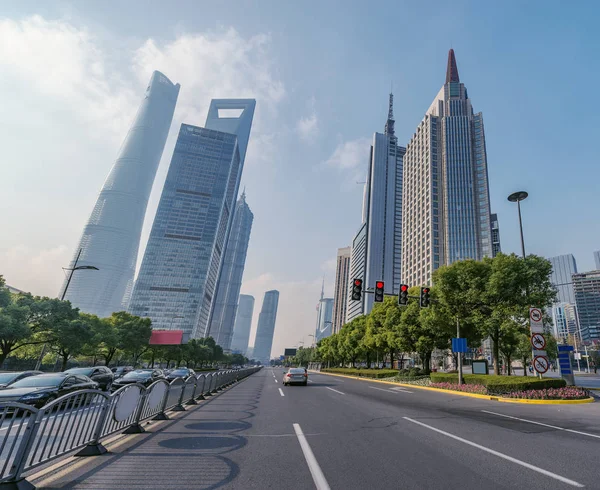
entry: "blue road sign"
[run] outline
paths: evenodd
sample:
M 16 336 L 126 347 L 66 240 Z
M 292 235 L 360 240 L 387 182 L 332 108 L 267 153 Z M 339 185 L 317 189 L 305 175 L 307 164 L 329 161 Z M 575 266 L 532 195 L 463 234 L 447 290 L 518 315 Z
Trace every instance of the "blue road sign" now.
M 464 353 L 468 352 L 467 343 L 467 339 L 465 338 L 452 338 L 452 352 L 463 353 Z
M 570 345 L 558 345 L 558 351 L 561 352 L 567 352 L 567 353 L 574 350 L 574 347 Z

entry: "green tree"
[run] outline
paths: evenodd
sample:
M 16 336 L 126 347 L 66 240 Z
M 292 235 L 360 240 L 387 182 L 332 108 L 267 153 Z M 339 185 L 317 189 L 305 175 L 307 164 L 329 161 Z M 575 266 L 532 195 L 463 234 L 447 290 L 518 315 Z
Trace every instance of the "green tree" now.
M 132 358 L 131 359 L 134 366 L 138 365 L 140 357 L 149 349 L 149 342 L 152 331 L 151 322 L 150 318 L 142 318 L 123 311 L 114 313 L 109 318 L 114 322 L 118 332 L 119 344 L 119 348 Z
M 52 330 L 52 347 L 58 354 L 62 362 L 61 367 L 61 371 L 65 370 L 69 359 L 82 353 L 85 349 L 86 344 L 92 340 L 94 334 L 92 328 L 89 318 L 81 317 L 76 319 L 68 321 L 66 320 L 57 322 Z

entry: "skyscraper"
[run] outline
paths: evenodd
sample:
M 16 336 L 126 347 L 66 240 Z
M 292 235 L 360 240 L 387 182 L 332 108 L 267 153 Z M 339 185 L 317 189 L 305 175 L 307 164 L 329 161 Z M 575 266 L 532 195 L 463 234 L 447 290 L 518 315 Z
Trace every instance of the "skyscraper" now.
M 577 267 L 575 259 L 572 254 L 567 254 L 554 257 L 548 259 L 552 265 L 551 283 L 557 288 L 558 292 L 557 299 L 557 303 L 564 303 L 575 304 L 575 299 L 572 281 L 572 275 L 577 273 Z
M 596 344 L 600 343 L 600 270 L 583 273 L 577 273 L 573 274 L 572 279 L 577 309 L 577 312 L 581 334 L 582 342 L 588 345 L 591 343 Z
M 375 132 L 371 149 L 367 182 L 367 235 L 365 288 L 373 288 L 376 281 L 385 281 L 385 292 L 398 293 L 401 280 L 402 213 L 403 159 L 406 149 L 398 145 L 394 130 L 393 95 L 389 94 L 388 116 L 383 134 Z M 369 313 L 373 305 L 373 295 L 367 295 L 365 299 L 365 313 Z
M 491 222 L 492 244 L 492 256 L 494 257 L 501 252 L 500 235 L 499 230 L 499 226 L 497 216 L 494 212 L 491 216 Z
M 170 127 L 180 87 L 172 82 L 160 72 L 155 71 L 152 75 L 143 100 L 130 129 L 120 149 L 116 160 L 101 190 L 71 262 L 72 267 L 81 249 L 78 266 L 89 265 L 97 267 L 98 271 L 74 274 L 64 298 L 83 311 L 103 317 L 110 316 L 112 312 L 126 309 L 130 298 L 133 282 L 141 233 L 148 200 Z M 65 290 L 66 280 L 61 290 Z
M 275 327 L 279 296 L 279 291 L 272 290 L 265 293 L 261 310 L 259 317 L 257 330 L 254 344 L 252 357 L 260 361 L 264 364 L 269 364 Z
M 410 286 L 430 284 L 433 271 L 442 265 L 469 258 L 479 260 L 486 256 L 493 256 L 492 243 L 486 148 L 482 113 L 474 113 L 465 85 L 460 81 L 453 49 L 449 51 L 445 83 L 431 105 L 407 146 L 404 163 L 402 250 L 402 280 Z
M 600 251 L 596 251 L 594 252 L 594 256 L 595 266 L 596 270 L 600 270 Z
M 155 329 L 181 329 L 192 338 L 205 337 L 218 280 L 245 157 L 256 101 L 248 99 L 235 100 L 213 100 L 210 105 L 205 128 L 182 124 L 132 298 L 130 310 L 133 314 L 151 318 Z M 242 110 L 238 117 L 229 117 L 233 109 Z
M 231 352 L 239 352 L 247 356 L 248 356 L 248 348 L 255 298 L 250 295 L 239 294 L 239 301 L 236 314 L 231 347 Z
M 318 308 L 317 323 L 315 334 L 315 342 L 319 342 L 320 340 L 329 336 L 332 334 L 332 319 L 334 298 L 326 298 L 322 297 L 319 302 Z
M 366 274 L 367 227 L 366 221 L 364 221 L 354 238 L 352 243 L 350 264 L 350 268 L 347 295 L 346 324 L 361 315 L 365 314 L 365 293 L 360 300 L 355 302 L 351 297 L 353 284 L 353 279 L 364 279 Z M 363 290 L 365 289 L 363 281 Z
M 333 314 L 333 333 L 339 332 L 346 319 L 346 312 L 348 296 L 348 281 L 350 269 L 351 251 L 351 247 L 347 247 L 338 249 L 335 283 Z
M 216 297 L 212 311 L 209 330 L 207 336 L 212 336 L 218 345 L 222 346 L 225 351 L 230 350 L 239 295 L 253 220 L 253 215 L 246 201 L 245 190 L 236 204 L 231 228 L 227 242 L 226 250 L 217 288 Z

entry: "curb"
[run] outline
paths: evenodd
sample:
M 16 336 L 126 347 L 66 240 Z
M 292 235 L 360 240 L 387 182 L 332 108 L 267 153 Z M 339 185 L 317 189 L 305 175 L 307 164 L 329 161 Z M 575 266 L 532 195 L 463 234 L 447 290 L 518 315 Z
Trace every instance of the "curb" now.
M 519 399 L 508 398 L 497 396 L 468 393 L 452 390 L 446 390 L 404 383 L 380 380 L 363 377 L 359 377 L 337 374 L 312 371 L 310 372 L 326 375 L 379 383 L 388 384 L 396 386 L 401 386 L 429 391 L 482 399 L 507 403 L 538 404 L 572 404 L 592 403 L 596 400 L 592 397 L 584 399 L 570 400 L 541 400 Z

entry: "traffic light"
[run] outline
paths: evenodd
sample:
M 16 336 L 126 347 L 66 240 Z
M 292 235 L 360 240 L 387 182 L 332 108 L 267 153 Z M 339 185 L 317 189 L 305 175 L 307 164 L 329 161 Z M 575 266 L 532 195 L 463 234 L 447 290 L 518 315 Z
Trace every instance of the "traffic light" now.
M 408 285 L 404 284 L 403 283 L 400 287 L 398 300 L 398 304 L 401 306 L 407 306 L 408 304 L 408 289 L 409 289 Z
M 428 287 L 421 287 L 420 294 L 420 307 L 429 307 L 430 303 L 430 288 Z
M 384 282 L 382 281 L 376 281 L 374 295 L 374 301 L 377 302 L 383 302 L 384 300 Z
M 352 300 L 357 301 L 361 300 L 362 290 L 363 284 L 363 280 L 358 278 L 353 280 L 352 294 L 351 298 Z

